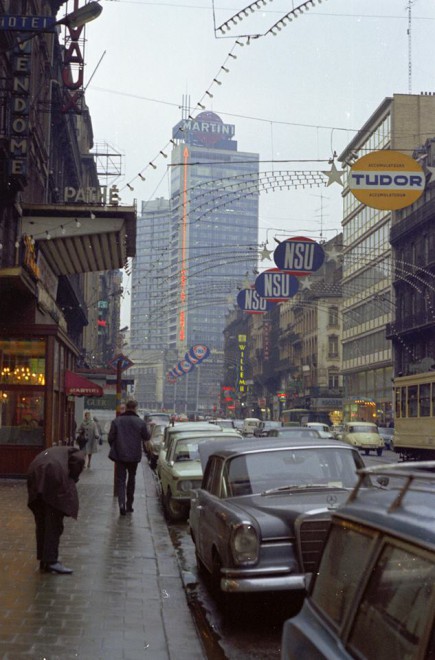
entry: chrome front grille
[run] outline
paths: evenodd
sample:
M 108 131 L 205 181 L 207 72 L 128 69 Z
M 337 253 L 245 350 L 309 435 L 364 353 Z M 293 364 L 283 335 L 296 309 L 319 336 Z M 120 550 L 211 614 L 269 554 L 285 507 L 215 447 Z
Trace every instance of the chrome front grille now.
M 297 521 L 296 530 L 298 538 L 298 545 L 301 564 L 304 572 L 313 573 L 317 571 L 320 559 L 331 522 L 329 514 L 325 514 L 321 517 L 309 516 L 301 518 Z

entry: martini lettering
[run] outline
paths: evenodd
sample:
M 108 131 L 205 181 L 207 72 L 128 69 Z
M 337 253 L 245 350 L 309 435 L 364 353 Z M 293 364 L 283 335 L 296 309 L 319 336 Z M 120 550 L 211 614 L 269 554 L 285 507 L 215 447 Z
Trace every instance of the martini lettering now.
M 187 130 L 199 132 L 204 133 L 209 133 L 225 135 L 232 136 L 234 135 L 234 126 L 229 124 L 224 124 L 212 122 L 185 121 L 183 124 L 183 130 Z

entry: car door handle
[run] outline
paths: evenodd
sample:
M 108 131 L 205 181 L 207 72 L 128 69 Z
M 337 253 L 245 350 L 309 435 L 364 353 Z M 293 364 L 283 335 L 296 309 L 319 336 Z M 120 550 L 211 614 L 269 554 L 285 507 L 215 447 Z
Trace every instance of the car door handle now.
M 197 508 L 195 509 L 200 511 L 204 509 L 204 506 L 202 505 L 198 505 L 195 507 Z

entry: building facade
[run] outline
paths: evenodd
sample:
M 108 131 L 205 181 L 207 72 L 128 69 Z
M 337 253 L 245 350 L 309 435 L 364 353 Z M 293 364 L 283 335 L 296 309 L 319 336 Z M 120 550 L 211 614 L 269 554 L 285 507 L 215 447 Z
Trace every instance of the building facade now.
M 345 400 L 344 413 L 346 418 L 376 419 L 383 423 L 389 423 L 392 418 L 392 343 L 386 336 L 385 327 L 393 318 L 396 305 L 392 291 L 393 269 L 390 240 L 390 232 L 392 225 L 392 212 L 373 209 L 359 202 L 346 184 L 343 193 L 343 367 Z M 339 157 L 348 170 L 353 160 L 375 150 L 392 149 L 410 154 L 435 134 L 435 97 L 430 95 L 396 94 L 382 102 Z
M 122 269 L 128 256 L 134 256 L 136 209 L 120 207 L 116 195 L 100 189 L 94 158 L 91 153 L 93 142 L 92 124 L 83 89 L 83 59 L 84 25 L 71 29 L 50 28 L 64 2 L 53 0 L 18 2 L 0 0 L 0 14 L 34 18 L 35 31 L 0 30 L 0 392 L 0 473 L 10 475 L 23 475 L 33 457 L 44 447 L 73 441 L 75 396 L 94 393 L 101 394 L 101 389 L 88 380 L 74 379 L 85 355 L 99 347 L 85 343 L 83 328 L 89 324 L 89 310 L 95 306 L 90 296 L 91 280 L 87 274 Z

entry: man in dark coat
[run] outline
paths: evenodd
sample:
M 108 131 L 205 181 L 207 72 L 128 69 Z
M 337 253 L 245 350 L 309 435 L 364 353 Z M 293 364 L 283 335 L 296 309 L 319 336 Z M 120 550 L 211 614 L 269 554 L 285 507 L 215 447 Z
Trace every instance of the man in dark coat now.
M 127 402 L 125 412 L 112 421 L 108 437 L 110 447 L 109 458 L 116 463 L 116 483 L 120 512 L 121 516 L 133 512 L 133 506 L 137 465 L 141 461 L 143 443 L 149 439 L 149 433 L 146 423 L 137 414 L 137 402 L 132 400 Z M 126 486 L 127 473 L 128 481 Z
M 63 522 L 64 515 L 77 519 L 79 507 L 78 495 L 76 485 L 85 463 L 85 455 L 76 448 L 67 446 L 57 446 L 46 449 L 39 453 L 31 463 L 27 471 L 28 505 L 35 517 L 36 529 L 37 558 L 40 562 L 41 571 L 62 574 L 71 574 L 73 570 L 62 565 L 58 560 L 58 553 L 60 538 L 64 529 Z

